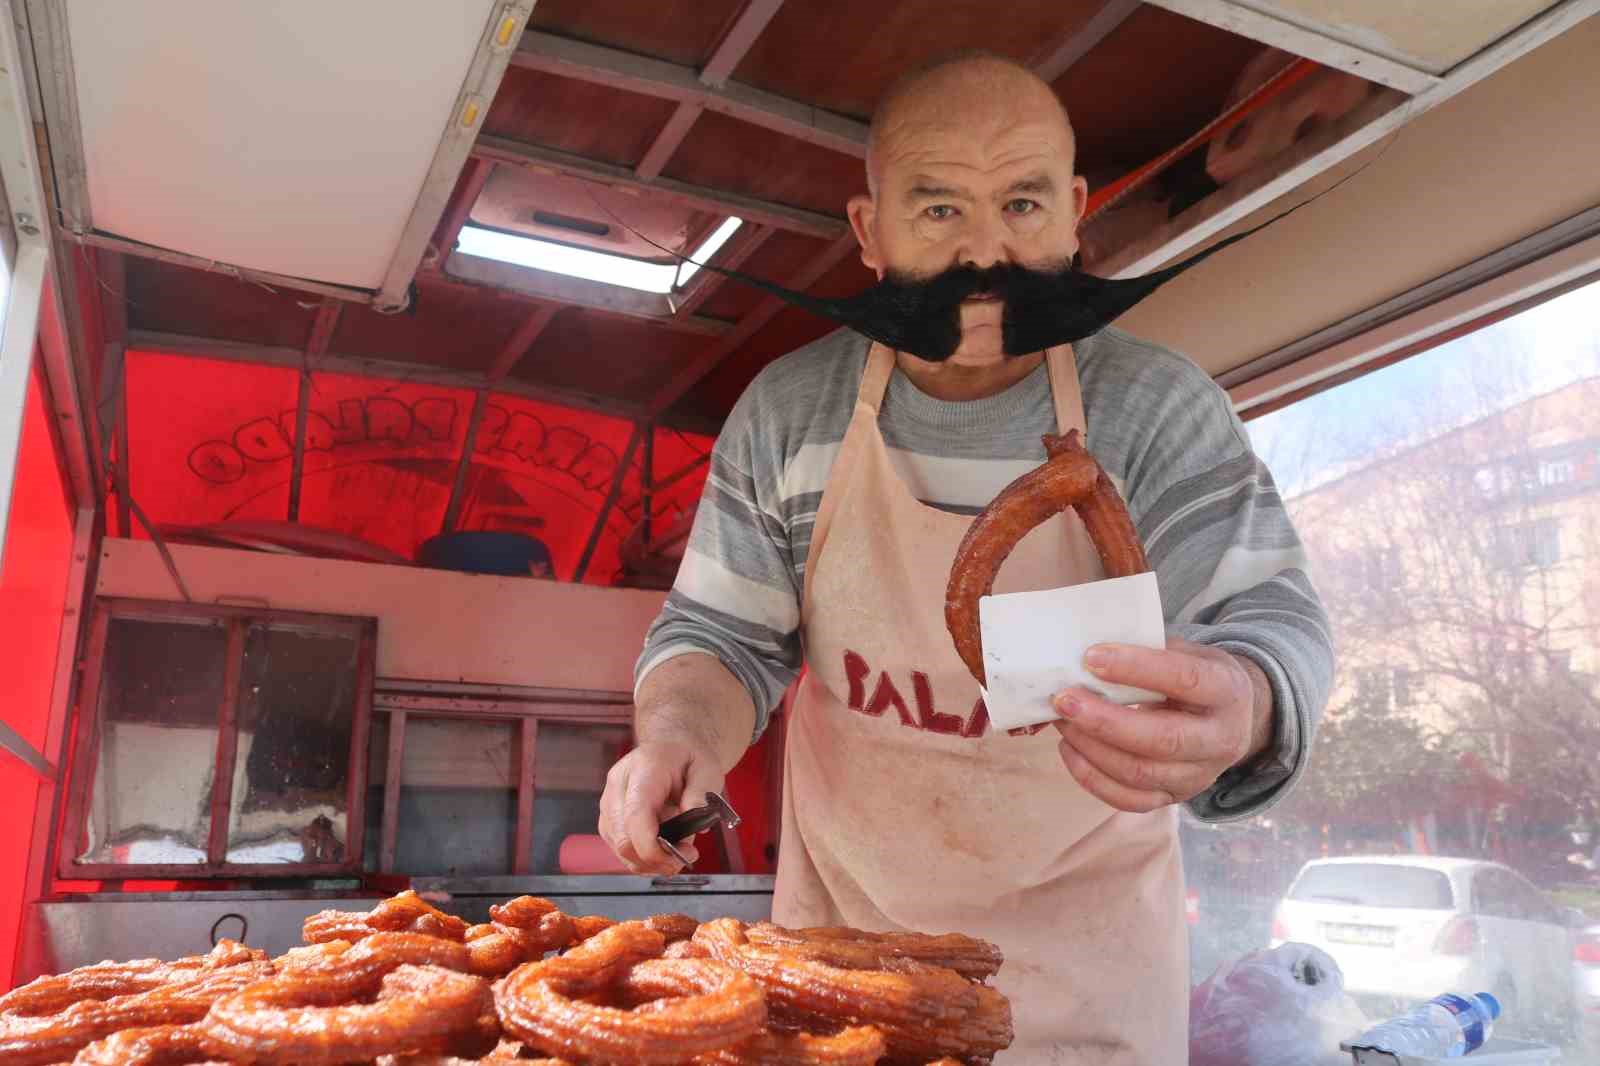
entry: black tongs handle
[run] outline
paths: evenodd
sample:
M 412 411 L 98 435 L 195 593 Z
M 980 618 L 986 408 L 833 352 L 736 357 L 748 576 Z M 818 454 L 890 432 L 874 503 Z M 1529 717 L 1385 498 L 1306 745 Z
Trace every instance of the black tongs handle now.
M 720 825 L 723 819 L 723 813 L 714 807 L 706 806 L 685 811 L 661 823 L 658 832 L 659 837 L 671 843 L 677 843 L 696 834 Z

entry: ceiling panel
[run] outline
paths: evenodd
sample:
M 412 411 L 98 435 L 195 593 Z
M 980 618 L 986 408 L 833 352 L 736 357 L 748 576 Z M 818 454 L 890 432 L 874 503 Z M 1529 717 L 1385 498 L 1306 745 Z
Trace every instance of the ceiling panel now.
M 344 309 L 329 349 L 334 353 L 403 362 L 411 362 L 475 372 L 486 370 L 531 310 L 530 304 L 463 287 L 423 283 L 412 311 L 395 315 L 378 313 L 367 307 L 351 304 Z
M 1096 175 L 1129 170 L 1174 147 L 1220 114 L 1229 90 L 1249 60 L 1264 46 L 1214 27 L 1146 4 L 1053 84 L 1068 110 L 1078 135 L 1079 172 Z
M 687 360 L 714 342 L 713 338 L 660 328 L 626 319 L 567 310 L 552 321 L 512 375 L 525 382 L 587 392 L 642 405 Z
M 494 7 L 492 0 L 440 4 L 430 0 L 279 0 L 271 4 L 219 4 L 206 0 L 171 0 L 156 4 L 65 0 L 90 210 L 97 229 L 137 241 L 258 270 L 365 288 L 379 287 L 415 205 Z
M 743 7 L 743 0 L 652 0 L 646 4 L 633 0 L 539 0 L 529 24 L 534 28 L 693 66 L 700 66 L 722 37 L 725 28 Z
M 1437 0 L 1254 0 L 1249 6 L 1349 44 L 1434 74 L 1442 74 L 1545 10 L 1556 6 L 1557 0 L 1452 0 L 1445 6 Z
M 537 144 L 620 165 L 636 165 L 676 107 L 671 102 L 536 71 L 514 68 L 508 70 L 484 123 L 484 133 L 522 142 Z
M 1101 0 L 1010 0 L 998 5 L 992 0 L 901 0 L 893 5 L 852 0 L 786 3 L 736 71 L 735 77 L 765 89 L 852 116 L 868 118 L 880 93 L 901 73 L 952 49 L 986 49 L 1026 62 L 1037 59 L 1084 24 L 1105 5 Z
M 766 199 L 842 217 L 848 197 L 866 188 L 863 161 L 808 144 L 710 111 L 700 117 L 663 173 L 671 178 Z
M 263 345 L 304 348 L 321 298 L 287 290 L 273 290 L 261 284 L 243 281 L 220 271 L 208 272 L 130 256 L 126 260 L 127 319 L 130 329 L 183 334 Z

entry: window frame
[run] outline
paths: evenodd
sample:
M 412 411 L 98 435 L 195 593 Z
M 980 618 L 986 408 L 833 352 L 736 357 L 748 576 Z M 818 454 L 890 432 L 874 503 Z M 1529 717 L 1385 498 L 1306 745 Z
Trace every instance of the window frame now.
M 388 743 L 380 828 L 377 875 L 394 875 L 399 828 L 399 803 L 407 721 L 414 717 L 478 722 L 510 720 L 519 726 L 517 796 L 512 875 L 531 874 L 538 734 L 541 723 L 597 726 L 623 726 L 632 734 L 634 707 L 632 693 L 513 686 L 414 682 L 382 678 L 378 683 L 372 710 L 388 717 Z M 723 833 L 724 848 L 732 847 L 726 856 L 731 870 L 744 868 L 735 835 Z
M 163 878 L 194 880 L 245 877 L 286 877 L 360 875 L 362 867 L 367 759 L 376 667 L 377 618 L 326 614 L 241 606 L 174 602 L 115 597 L 95 598 L 76 723 L 66 808 L 58 829 L 56 875 L 65 880 L 113 880 Z M 108 686 L 104 675 L 109 631 L 114 620 L 160 622 L 225 628 L 227 637 L 223 692 L 218 709 L 216 771 L 213 775 L 206 862 L 190 864 L 80 863 L 82 831 L 94 785 L 94 768 L 99 752 Z M 357 679 L 346 784 L 345 858 L 338 863 L 229 863 L 226 858 L 232 801 L 232 787 L 216 788 L 218 782 L 233 782 L 237 759 L 239 689 L 243 679 L 244 653 L 250 626 L 257 624 L 295 627 L 355 638 Z

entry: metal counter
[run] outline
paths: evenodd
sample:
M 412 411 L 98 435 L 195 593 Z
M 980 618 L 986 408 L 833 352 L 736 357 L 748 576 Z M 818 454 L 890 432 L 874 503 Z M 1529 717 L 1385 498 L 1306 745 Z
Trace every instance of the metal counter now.
M 79 895 L 32 903 L 25 908 L 17 983 L 108 959 L 170 958 L 206 952 L 221 936 L 239 940 L 275 955 L 300 944 L 304 918 L 324 909 L 366 910 L 385 896 L 368 892 L 257 891 L 251 892 L 112 893 Z M 752 922 L 770 917 L 773 881 L 771 876 L 711 875 L 656 879 L 626 876 L 560 877 L 413 878 L 412 886 L 442 909 L 475 923 L 487 921 L 489 905 L 523 894 L 547 897 L 571 914 L 601 914 L 619 919 L 638 918 L 660 913 L 683 913 L 703 920 L 727 915 Z

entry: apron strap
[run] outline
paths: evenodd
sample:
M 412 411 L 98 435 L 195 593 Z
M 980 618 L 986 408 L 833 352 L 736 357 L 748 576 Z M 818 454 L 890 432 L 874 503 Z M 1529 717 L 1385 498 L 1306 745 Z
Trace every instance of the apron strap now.
M 1058 424 L 1058 433 L 1064 434 L 1073 429 L 1079 430 L 1087 447 L 1087 428 L 1074 352 L 1070 344 L 1051 348 L 1046 351 L 1045 357 Z
M 879 407 L 895 367 L 895 356 L 892 350 L 877 342 L 872 342 L 868 352 L 854 411 L 831 468 L 814 522 L 803 581 L 801 607 L 803 616 L 810 603 L 811 583 L 816 561 L 829 531 L 840 493 L 836 489 L 843 481 L 844 476 L 853 471 L 869 434 L 876 431 Z

